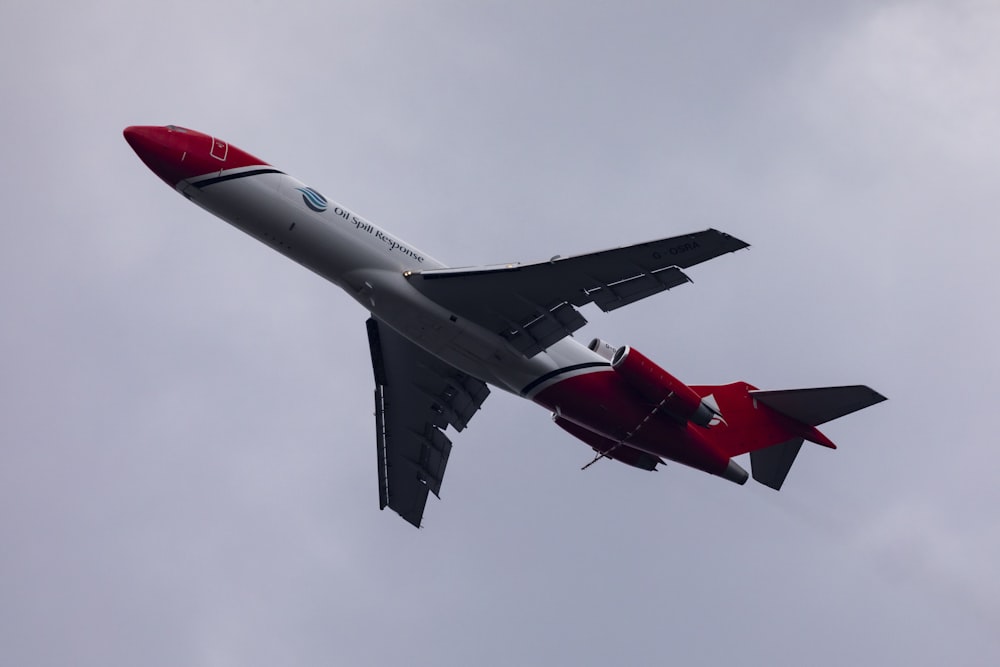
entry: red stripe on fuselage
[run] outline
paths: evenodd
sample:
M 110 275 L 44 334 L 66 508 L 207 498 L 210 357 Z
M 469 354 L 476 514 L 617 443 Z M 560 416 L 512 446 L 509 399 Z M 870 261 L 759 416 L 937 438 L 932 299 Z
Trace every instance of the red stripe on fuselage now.
M 609 368 L 565 378 L 541 390 L 533 397 L 534 401 L 562 417 L 616 442 L 623 442 L 631 447 L 718 475 L 726 469 L 730 458 L 712 443 L 710 430 L 676 418 L 656 410 L 657 406 L 632 389 L 618 373 Z

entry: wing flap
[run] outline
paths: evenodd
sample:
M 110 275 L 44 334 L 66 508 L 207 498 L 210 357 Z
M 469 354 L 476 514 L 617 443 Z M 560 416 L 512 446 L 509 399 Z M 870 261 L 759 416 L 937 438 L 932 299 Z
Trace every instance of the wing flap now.
M 563 302 L 550 309 L 536 307 L 537 316 L 533 319 L 524 322 L 525 316 L 515 312 L 503 317 L 503 321 L 508 327 L 504 330 L 499 332 L 508 343 L 526 357 L 532 357 L 561 339 L 571 334 L 586 324 L 586 320 L 570 304 Z
M 384 510 L 388 503 L 387 470 L 388 466 L 386 449 L 384 415 L 384 402 L 382 388 L 382 384 L 376 382 L 375 395 L 376 441 L 378 462 L 377 466 L 380 504 L 380 510 Z
M 608 312 L 635 302 L 647 297 L 691 281 L 689 277 L 676 267 L 670 267 L 638 275 L 598 289 L 594 294 L 594 303 L 604 311 Z

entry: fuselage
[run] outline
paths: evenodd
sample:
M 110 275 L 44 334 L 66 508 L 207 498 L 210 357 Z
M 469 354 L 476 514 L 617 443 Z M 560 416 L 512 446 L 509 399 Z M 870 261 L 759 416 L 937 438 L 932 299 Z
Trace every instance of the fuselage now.
M 124 135 L 140 157 L 161 179 L 189 200 L 340 287 L 372 314 L 420 347 L 465 373 L 503 390 L 528 398 L 552 411 L 556 418 L 582 425 L 598 439 L 619 443 L 724 476 L 731 458 L 712 444 L 703 427 L 658 415 L 611 368 L 608 359 L 571 338 L 564 338 L 529 359 L 512 349 L 502 337 L 450 312 L 411 286 L 406 273 L 444 268 L 441 262 L 282 171 L 224 141 L 185 128 L 167 127 L 129 127 Z

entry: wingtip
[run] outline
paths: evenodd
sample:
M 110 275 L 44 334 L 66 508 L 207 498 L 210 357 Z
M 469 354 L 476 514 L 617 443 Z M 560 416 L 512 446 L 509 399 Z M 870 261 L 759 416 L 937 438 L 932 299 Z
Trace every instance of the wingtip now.
M 733 250 L 735 251 L 745 249 L 749 249 L 752 245 L 734 236 L 726 234 L 737 247 Z
M 733 252 L 744 249 L 751 248 L 750 244 L 726 232 L 724 232 L 714 228 L 709 228 L 709 232 L 717 234 L 726 239 L 733 246 L 730 251 Z

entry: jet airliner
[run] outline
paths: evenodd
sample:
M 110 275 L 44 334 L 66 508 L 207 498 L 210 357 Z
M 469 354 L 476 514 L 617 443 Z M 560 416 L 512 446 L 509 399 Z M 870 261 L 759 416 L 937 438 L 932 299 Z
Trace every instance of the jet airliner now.
M 392 509 L 413 526 L 420 527 L 429 492 L 438 497 L 452 446 L 447 427 L 462 432 L 494 387 L 528 399 L 550 411 L 555 424 L 591 447 L 597 460 L 610 459 L 650 472 L 670 460 L 743 485 L 750 475 L 733 458 L 748 453 L 754 480 L 779 490 L 804 441 L 834 449 L 835 444 L 815 427 L 886 399 L 864 385 L 764 392 L 745 382 L 714 386 L 685 384 L 636 350 L 595 339 L 585 346 L 571 336 L 587 322 L 579 309 L 590 303 L 607 312 L 689 282 L 685 269 L 749 245 L 715 228 L 587 254 L 535 262 L 451 268 L 282 171 L 219 138 L 178 126 L 128 126 L 123 135 L 142 161 L 169 186 L 194 203 L 342 288 L 368 311 L 367 332 L 374 376 L 375 434 L 379 507 Z

